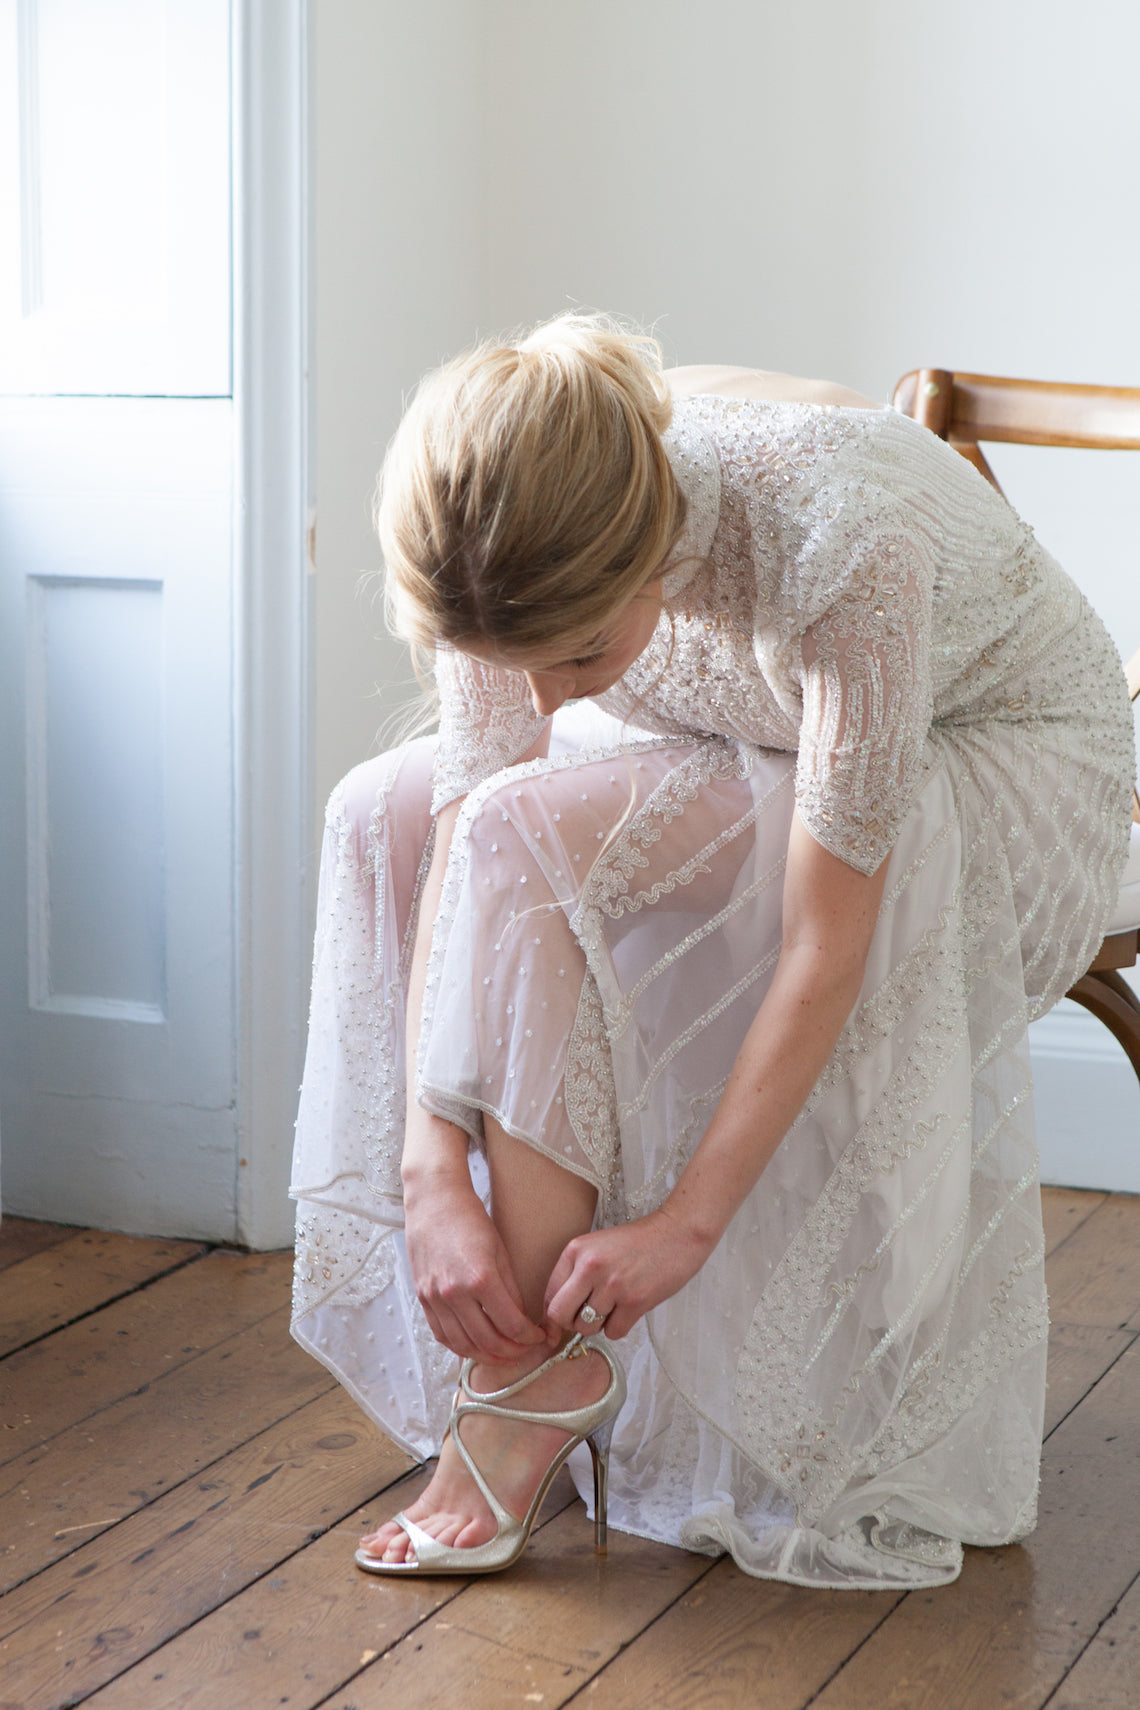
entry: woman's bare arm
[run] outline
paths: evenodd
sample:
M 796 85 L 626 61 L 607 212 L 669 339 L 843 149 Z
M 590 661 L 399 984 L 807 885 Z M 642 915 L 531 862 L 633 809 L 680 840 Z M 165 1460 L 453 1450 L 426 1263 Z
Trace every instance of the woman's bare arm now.
M 813 403 L 872 409 L 882 408 L 880 404 L 838 384 L 768 371 L 718 364 L 681 366 L 666 371 L 665 377 L 674 396 L 716 394 L 760 401 Z
M 408 1253 L 417 1292 L 436 1338 L 461 1356 L 510 1359 L 546 1337 L 544 1330 L 528 1320 L 506 1248 L 473 1187 L 468 1162 L 468 1137 L 464 1130 L 420 1106 L 415 1096 L 416 1065 L 428 963 L 452 839 L 463 802 L 459 800 L 444 807 L 436 817 L 436 841 L 421 900 L 409 977 L 406 1038 L 408 1098 L 402 1168 Z M 537 758 L 546 752 L 548 737 L 546 731 L 523 759 Z

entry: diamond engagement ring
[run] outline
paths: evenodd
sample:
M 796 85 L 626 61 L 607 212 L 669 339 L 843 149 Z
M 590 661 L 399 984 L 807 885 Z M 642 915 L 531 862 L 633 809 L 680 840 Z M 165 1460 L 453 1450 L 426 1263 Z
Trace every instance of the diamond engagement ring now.
M 605 1319 L 606 1315 L 599 1312 L 587 1303 L 580 1310 L 579 1316 L 582 1321 L 590 1326 L 601 1324 Z

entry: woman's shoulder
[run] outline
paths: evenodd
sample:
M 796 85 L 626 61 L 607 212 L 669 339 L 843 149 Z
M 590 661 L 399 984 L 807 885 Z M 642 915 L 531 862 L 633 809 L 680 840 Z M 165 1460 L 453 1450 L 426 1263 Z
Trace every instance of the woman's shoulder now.
M 665 378 L 674 397 L 713 396 L 765 403 L 803 404 L 878 411 L 884 406 L 838 383 L 731 365 L 683 365 L 665 371 Z
M 812 485 L 832 477 L 847 480 L 860 473 L 868 476 L 884 454 L 889 462 L 897 424 L 905 419 L 889 406 L 880 406 L 844 386 L 744 368 L 696 367 L 666 371 L 673 395 L 672 432 L 705 436 L 730 484 L 781 471 L 785 487 L 793 470 Z
M 768 504 L 799 506 L 806 493 L 822 494 L 825 489 L 896 492 L 897 496 L 934 483 L 964 461 L 925 428 L 888 405 L 881 406 L 846 388 L 832 383 L 738 368 L 696 367 L 666 371 L 672 387 L 675 379 L 672 436 L 703 440 L 728 486 L 764 487 Z

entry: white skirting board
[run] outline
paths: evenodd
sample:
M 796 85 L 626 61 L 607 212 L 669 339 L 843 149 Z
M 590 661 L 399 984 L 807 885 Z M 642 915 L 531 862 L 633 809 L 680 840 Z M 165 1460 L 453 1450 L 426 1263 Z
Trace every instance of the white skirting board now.
M 1140 1083 L 1121 1047 L 1102 1024 L 1070 1000 L 1064 1000 L 1030 1028 L 1030 1035 L 1042 1182 L 1072 1187 L 1140 1193 Z

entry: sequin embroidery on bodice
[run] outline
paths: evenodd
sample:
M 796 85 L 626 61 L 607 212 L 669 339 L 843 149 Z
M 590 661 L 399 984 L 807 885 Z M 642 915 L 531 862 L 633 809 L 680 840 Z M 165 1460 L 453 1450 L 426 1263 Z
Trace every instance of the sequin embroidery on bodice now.
M 1068 703 L 1083 661 L 1057 655 L 1053 639 L 1070 631 L 1084 604 L 1082 596 L 1011 509 L 965 461 L 919 426 L 891 411 L 799 404 L 772 404 L 708 396 L 679 400 L 666 444 L 688 504 L 687 525 L 664 578 L 665 610 L 650 645 L 599 705 L 639 730 L 671 737 L 716 735 L 797 754 L 797 810 L 818 840 L 858 869 L 872 872 L 888 851 L 929 767 L 925 740 L 937 724 L 1082 715 Z M 436 807 L 522 755 L 541 730 L 522 677 L 441 652 L 439 674 L 443 711 L 436 781 Z M 1123 691 L 1110 680 L 1094 716 Z

